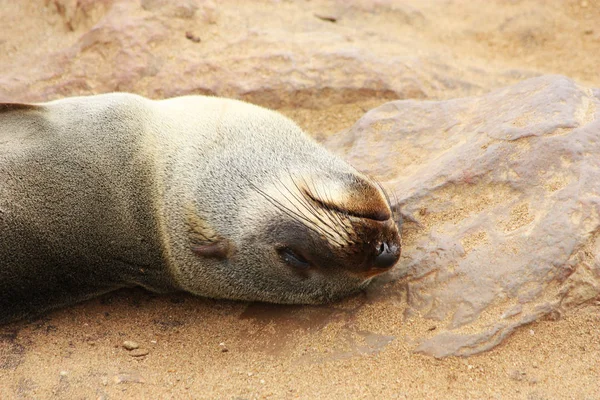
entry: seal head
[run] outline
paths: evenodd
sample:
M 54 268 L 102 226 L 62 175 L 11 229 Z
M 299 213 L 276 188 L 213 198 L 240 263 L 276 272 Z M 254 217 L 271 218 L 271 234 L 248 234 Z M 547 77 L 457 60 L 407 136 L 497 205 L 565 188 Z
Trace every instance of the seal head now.
M 359 174 L 342 174 L 324 179 L 302 174 L 289 174 L 266 188 L 252 185 L 254 192 L 247 200 L 248 205 L 239 214 L 241 228 L 227 239 L 218 239 L 212 243 L 197 243 L 190 248 L 203 263 L 210 257 L 223 264 L 223 270 L 230 269 L 229 279 L 238 281 L 233 272 L 243 272 L 243 279 L 232 297 L 282 303 L 320 303 L 334 300 L 365 287 L 373 277 L 391 269 L 399 259 L 401 251 L 400 236 L 389 205 L 384 194 L 378 186 Z
M 165 194 L 175 203 L 165 208 L 175 213 L 165 218 L 168 231 L 173 235 L 185 230 L 189 233 L 188 248 L 178 247 L 171 251 L 176 262 L 171 267 L 177 281 L 185 290 L 204 296 L 283 303 L 320 303 L 335 300 L 365 287 L 373 277 L 387 271 L 398 262 L 401 250 L 401 242 L 388 197 L 378 184 L 317 144 L 288 119 L 272 111 L 240 102 L 213 104 L 215 118 L 213 131 L 219 139 L 219 145 L 209 157 L 194 156 L 196 160 L 212 160 L 204 165 L 170 167 L 178 184 L 166 183 L 167 188 L 186 186 L 192 188 L 190 193 Z M 182 243 L 181 239 L 168 238 L 164 241 L 171 244 Z M 185 151 L 197 136 L 192 132 Z M 169 160 L 183 160 L 183 156 L 170 156 Z M 178 215 L 176 210 L 185 210 L 185 216 Z M 220 178 L 206 180 L 207 176 Z

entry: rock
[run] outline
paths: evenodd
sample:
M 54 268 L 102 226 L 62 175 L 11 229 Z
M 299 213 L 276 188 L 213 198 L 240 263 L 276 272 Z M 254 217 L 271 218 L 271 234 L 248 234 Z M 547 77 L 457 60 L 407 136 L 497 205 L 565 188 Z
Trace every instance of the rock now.
M 271 107 L 294 106 L 313 107 L 376 98 L 382 101 L 401 98 L 425 98 L 480 93 L 483 88 L 499 86 L 537 73 L 509 70 L 493 71 L 486 65 L 455 65 L 460 60 L 450 52 L 414 50 L 415 38 L 404 32 L 401 40 L 390 42 L 389 31 L 372 23 L 373 13 L 388 13 L 408 26 L 427 24 L 427 19 L 417 10 L 391 2 L 379 4 L 375 10 L 368 2 L 358 2 L 350 6 L 335 4 L 330 11 L 295 5 L 286 5 L 291 9 L 286 20 L 253 24 L 264 19 L 264 12 L 258 7 L 243 3 L 235 7 L 217 7 L 212 2 L 152 0 L 110 0 L 94 1 L 54 0 L 48 7 L 67 28 L 67 33 L 61 28 L 53 32 L 50 50 L 38 42 L 33 47 L 7 54 L 0 77 L 0 100 L 39 101 L 74 95 L 118 91 L 128 91 L 152 97 L 167 97 L 189 94 L 206 94 L 238 98 Z M 227 29 L 219 25 L 222 13 L 230 13 L 222 17 L 223 22 L 248 27 L 243 29 Z M 356 30 L 327 21 L 339 18 Z
M 398 291 L 408 287 L 408 318 L 424 317 L 438 322 L 438 329 L 424 334 L 416 351 L 436 356 L 468 355 L 492 348 L 517 328 L 551 313 L 563 312 L 600 296 L 600 90 L 588 89 L 563 76 L 546 76 L 528 80 L 483 96 L 437 102 L 407 101 L 390 102 L 368 112 L 347 133 L 331 138 L 327 144 L 360 169 L 382 181 L 405 216 L 403 257 L 393 279 L 404 279 L 395 286 Z
M 512 370 L 509 375 L 510 379 L 517 381 L 522 381 L 526 379 L 526 372 L 521 371 L 517 370 Z
M 145 356 L 149 354 L 149 350 L 143 348 L 140 348 L 132 350 L 129 353 L 130 356 L 135 357 L 141 357 Z
M 126 350 L 130 351 L 139 348 L 139 344 L 137 342 L 131 341 L 125 341 L 123 342 L 123 346 Z
M 117 0 L 48 0 L 46 3 L 48 7 L 59 15 L 65 28 L 69 31 L 74 31 L 78 29 L 90 29 L 106 12 L 113 4 Z

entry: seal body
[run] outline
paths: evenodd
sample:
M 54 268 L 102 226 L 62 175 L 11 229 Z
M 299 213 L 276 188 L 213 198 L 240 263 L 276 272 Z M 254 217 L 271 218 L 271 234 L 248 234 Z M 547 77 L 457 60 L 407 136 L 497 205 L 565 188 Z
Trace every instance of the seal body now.
M 0 323 L 30 316 L 122 287 L 141 286 L 156 292 L 184 290 L 201 296 L 286 303 L 317 303 L 333 300 L 364 287 L 372 276 L 390 269 L 400 257 L 400 239 L 386 196 L 379 186 L 307 137 L 294 123 L 272 111 L 238 101 L 200 96 L 192 96 L 156 101 L 128 93 L 70 98 L 42 104 L 0 104 Z

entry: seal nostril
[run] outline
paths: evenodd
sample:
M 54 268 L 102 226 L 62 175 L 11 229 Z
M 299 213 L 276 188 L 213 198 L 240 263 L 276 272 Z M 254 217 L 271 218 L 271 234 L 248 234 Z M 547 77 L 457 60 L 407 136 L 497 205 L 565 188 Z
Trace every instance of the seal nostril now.
M 374 266 L 377 268 L 389 268 L 393 266 L 397 261 L 399 257 L 399 248 L 395 245 L 390 246 L 387 242 L 383 242 L 378 248 L 378 253 L 374 261 Z

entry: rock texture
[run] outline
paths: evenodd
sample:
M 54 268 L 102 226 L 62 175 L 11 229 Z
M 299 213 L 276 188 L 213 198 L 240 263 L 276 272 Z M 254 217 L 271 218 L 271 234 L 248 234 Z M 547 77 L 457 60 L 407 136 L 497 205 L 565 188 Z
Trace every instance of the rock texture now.
M 435 51 L 413 51 L 414 35 L 408 30 L 429 24 L 421 11 L 408 5 L 333 2 L 329 4 L 277 4 L 284 14 L 272 19 L 264 17 L 264 10 L 245 2 L 226 8 L 210 1 L 124 0 L 51 0 L 43 11 L 52 15 L 51 33 L 33 48 L 11 47 L 5 44 L 5 50 L 10 56 L 0 71 L 0 99 L 39 101 L 72 95 L 120 91 L 134 92 L 152 97 L 169 97 L 188 94 L 208 94 L 242 99 L 270 107 L 321 107 L 333 103 L 347 103 L 374 97 L 381 101 L 402 98 L 448 97 L 454 94 L 471 94 L 537 74 L 526 69 L 495 69 L 467 62 L 464 66 L 455 66 L 456 56 L 441 48 Z M 397 22 L 401 35 L 391 38 L 380 38 L 385 31 L 374 30 L 373 26 L 382 22 L 382 15 L 388 15 Z M 22 3 L 7 4 L 5 8 L 27 8 Z
M 332 139 L 329 144 L 333 149 L 343 148 L 342 155 L 360 169 L 371 173 L 394 193 L 406 220 L 403 229 L 405 258 L 397 274 L 407 273 L 409 316 L 443 321 L 444 331 L 436 330 L 418 346 L 417 351 L 440 357 L 451 355 L 468 355 L 486 350 L 499 343 L 517 327 L 553 313 L 559 313 L 600 297 L 600 90 L 588 89 L 563 76 L 546 76 L 528 80 L 483 96 L 437 102 L 405 101 L 390 102 L 368 112 L 346 133 Z

